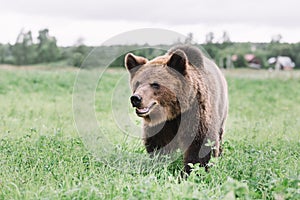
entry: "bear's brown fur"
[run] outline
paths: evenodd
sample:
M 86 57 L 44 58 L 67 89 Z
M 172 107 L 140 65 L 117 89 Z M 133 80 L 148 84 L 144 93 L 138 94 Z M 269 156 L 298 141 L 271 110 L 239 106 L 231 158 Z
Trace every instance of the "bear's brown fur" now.
M 227 82 L 221 72 L 213 62 L 203 55 L 198 48 L 190 46 L 178 46 L 169 50 L 167 54 L 161 56 L 149 61 L 145 58 L 134 55 L 130 53 L 125 56 L 125 65 L 131 74 L 130 83 L 133 94 L 131 98 L 132 105 L 136 108 L 137 115 L 143 118 L 143 138 L 147 152 L 151 154 L 155 152 L 164 153 L 168 153 L 178 148 L 182 149 L 184 153 L 184 164 L 186 173 L 190 173 L 191 168 L 187 163 L 198 163 L 206 168 L 211 156 L 219 156 L 221 152 L 220 142 L 221 142 L 228 110 Z

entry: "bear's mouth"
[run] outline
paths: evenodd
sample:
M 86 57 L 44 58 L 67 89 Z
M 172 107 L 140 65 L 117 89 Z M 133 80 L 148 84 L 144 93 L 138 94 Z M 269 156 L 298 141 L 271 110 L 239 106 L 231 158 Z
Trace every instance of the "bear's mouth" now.
M 156 105 L 156 102 L 153 102 L 150 106 L 142 108 L 136 108 L 136 114 L 141 117 L 147 116 L 150 112 L 152 108 Z

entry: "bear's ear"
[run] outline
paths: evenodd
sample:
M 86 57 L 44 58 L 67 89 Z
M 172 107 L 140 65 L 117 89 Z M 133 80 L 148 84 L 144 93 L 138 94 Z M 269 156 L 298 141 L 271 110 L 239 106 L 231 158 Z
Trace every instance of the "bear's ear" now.
M 167 63 L 167 67 L 168 66 L 176 70 L 182 74 L 185 75 L 186 73 L 187 57 L 185 53 L 181 50 L 180 51 L 179 49 L 174 52 L 173 53 Z
M 129 69 L 129 71 L 138 66 L 139 66 L 143 65 L 149 61 L 146 58 L 138 56 L 133 55 L 135 54 L 129 53 L 125 56 L 125 65 L 127 69 L 128 71 Z

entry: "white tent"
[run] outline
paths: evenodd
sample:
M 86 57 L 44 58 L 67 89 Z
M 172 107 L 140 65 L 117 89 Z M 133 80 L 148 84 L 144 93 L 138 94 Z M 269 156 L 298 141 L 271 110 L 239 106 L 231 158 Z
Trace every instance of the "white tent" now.
M 289 70 L 294 68 L 295 67 L 295 63 L 292 61 L 290 57 L 284 56 L 278 56 L 277 58 L 273 57 L 269 58 L 268 61 L 269 64 L 275 64 L 275 69 L 278 70 Z

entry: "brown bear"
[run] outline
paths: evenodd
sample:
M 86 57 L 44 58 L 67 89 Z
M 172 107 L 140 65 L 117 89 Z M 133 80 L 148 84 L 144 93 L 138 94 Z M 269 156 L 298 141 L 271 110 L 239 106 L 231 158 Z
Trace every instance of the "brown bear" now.
M 165 55 L 153 59 L 149 61 L 145 58 L 128 53 L 125 58 L 125 65 L 130 74 L 130 85 L 133 93 L 130 98 L 132 106 L 136 108 L 136 114 L 143 119 L 143 139 L 147 152 L 151 154 L 156 153 L 168 153 L 179 148 L 184 152 L 184 170 L 188 175 L 191 170 L 189 163 L 195 164 L 198 163 L 207 169 L 207 165 L 212 155 L 218 157 L 221 152 L 221 143 L 228 111 L 228 103 L 227 84 L 225 79 L 218 67 L 197 48 L 193 46 L 182 45 L 171 48 Z

